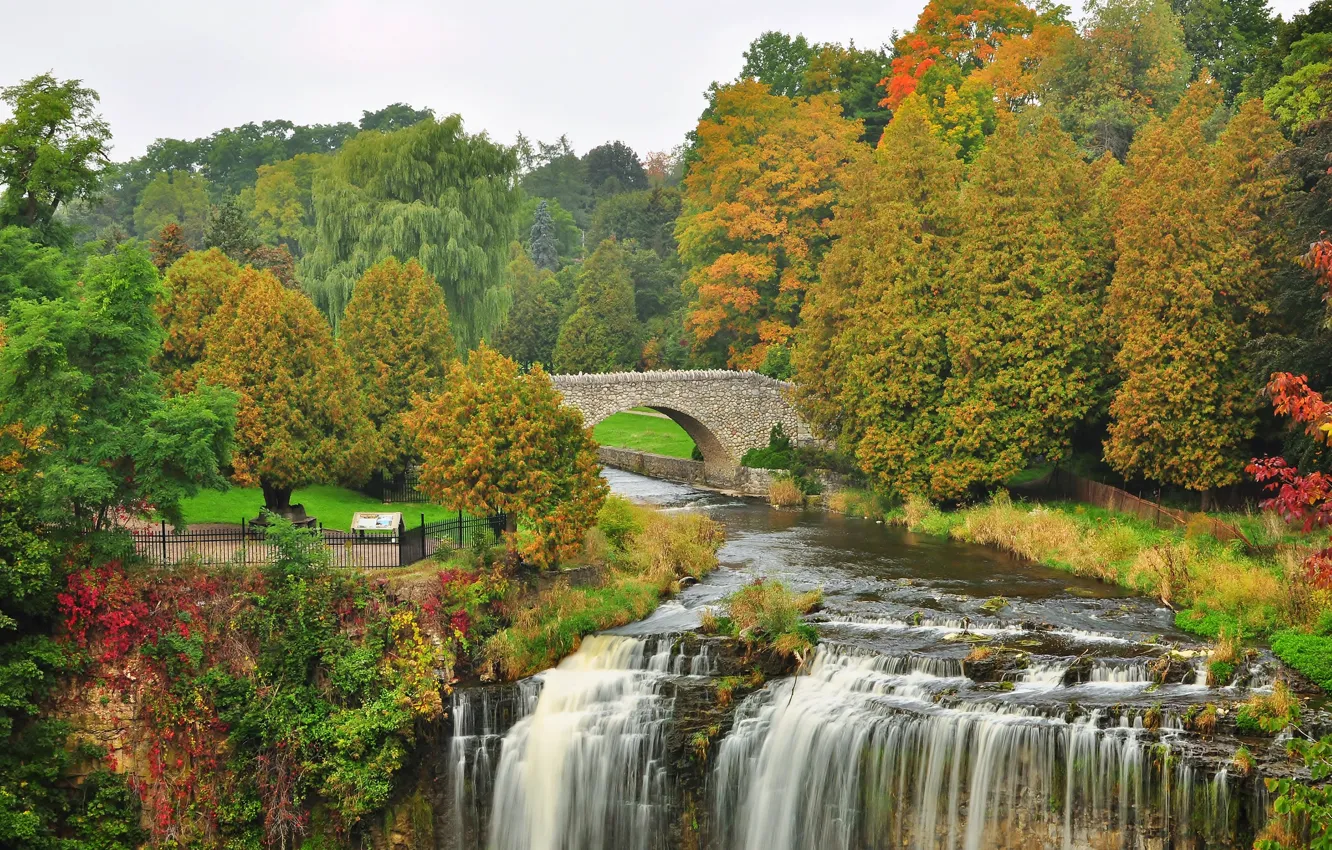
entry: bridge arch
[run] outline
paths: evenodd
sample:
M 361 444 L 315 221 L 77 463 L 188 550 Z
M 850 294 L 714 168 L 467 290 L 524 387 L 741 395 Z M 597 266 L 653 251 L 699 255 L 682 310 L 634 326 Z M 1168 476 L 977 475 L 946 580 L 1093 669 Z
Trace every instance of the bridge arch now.
M 723 370 L 677 370 L 652 372 L 563 375 L 553 377 L 554 384 L 564 397 L 564 404 L 580 409 L 589 428 L 616 412 L 644 406 L 668 416 L 685 430 L 697 445 L 707 467 L 720 470 L 737 467 L 747 449 L 766 447 L 772 426 L 779 423 L 795 443 L 809 442 L 812 436 L 790 400 L 792 385 L 757 373 Z

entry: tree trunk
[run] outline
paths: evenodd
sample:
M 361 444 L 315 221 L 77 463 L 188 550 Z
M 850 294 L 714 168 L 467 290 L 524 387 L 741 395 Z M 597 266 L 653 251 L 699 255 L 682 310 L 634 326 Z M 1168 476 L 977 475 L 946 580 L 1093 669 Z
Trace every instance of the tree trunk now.
M 291 513 L 290 500 L 292 491 L 292 487 L 281 487 L 265 482 L 261 482 L 265 503 L 265 509 L 281 516 L 287 516 Z

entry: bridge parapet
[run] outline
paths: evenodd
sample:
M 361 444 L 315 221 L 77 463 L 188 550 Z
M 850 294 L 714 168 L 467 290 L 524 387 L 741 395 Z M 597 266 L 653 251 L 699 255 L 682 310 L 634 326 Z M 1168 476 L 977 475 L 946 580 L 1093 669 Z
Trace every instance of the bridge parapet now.
M 813 435 L 800 418 L 791 400 L 792 384 L 753 372 L 722 370 L 675 370 L 667 371 L 563 375 L 553 376 L 554 386 L 562 392 L 565 403 L 580 410 L 589 428 L 618 411 L 644 406 L 663 413 L 681 425 L 696 442 L 708 466 L 721 467 L 736 466 L 746 450 L 767 446 L 771 426 L 780 423 L 787 434 L 797 443 L 811 442 Z

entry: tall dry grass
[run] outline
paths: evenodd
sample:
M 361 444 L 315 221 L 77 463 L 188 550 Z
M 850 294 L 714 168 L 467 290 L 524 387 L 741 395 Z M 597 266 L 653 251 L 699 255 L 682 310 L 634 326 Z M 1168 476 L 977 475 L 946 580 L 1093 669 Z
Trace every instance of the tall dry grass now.
M 804 494 L 795 480 L 789 476 L 774 477 L 769 486 L 768 498 L 771 505 L 775 507 L 795 507 L 804 504 Z

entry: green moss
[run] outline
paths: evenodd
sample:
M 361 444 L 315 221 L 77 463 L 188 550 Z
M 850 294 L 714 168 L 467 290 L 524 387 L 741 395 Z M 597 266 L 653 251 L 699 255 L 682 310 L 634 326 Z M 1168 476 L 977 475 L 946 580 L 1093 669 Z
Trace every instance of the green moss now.
M 1325 690 L 1332 691 L 1332 637 L 1305 634 L 1291 630 L 1277 632 L 1272 641 L 1272 650 L 1282 661 L 1298 671 Z
M 1177 628 L 1198 636 L 1216 639 L 1223 633 L 1243 636 L 1244 631 L 1236 617 L 1222 613 L 1186 608 L 1175 613 L 1175 624 Z

